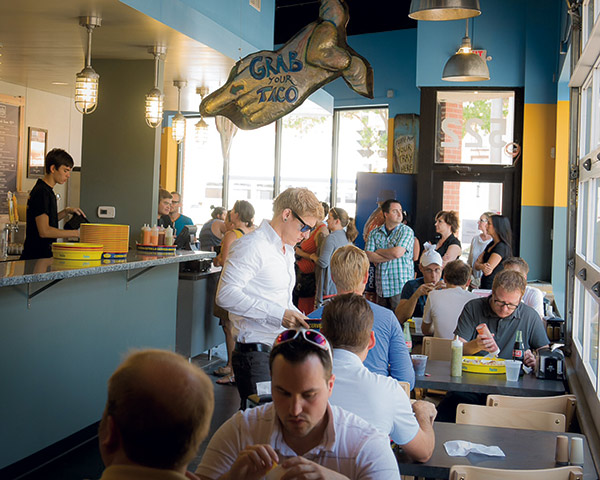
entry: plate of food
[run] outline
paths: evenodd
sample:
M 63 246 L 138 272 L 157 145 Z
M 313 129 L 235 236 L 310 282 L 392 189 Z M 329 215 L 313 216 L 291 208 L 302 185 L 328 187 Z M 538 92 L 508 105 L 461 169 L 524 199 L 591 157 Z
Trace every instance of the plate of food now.
M 496 357 L 468 356 L 464 356 L 462 363 L 462 370 L 466 372 L 490 374 L 505 374 L 506 370 L 505 367 L 504 360 Z

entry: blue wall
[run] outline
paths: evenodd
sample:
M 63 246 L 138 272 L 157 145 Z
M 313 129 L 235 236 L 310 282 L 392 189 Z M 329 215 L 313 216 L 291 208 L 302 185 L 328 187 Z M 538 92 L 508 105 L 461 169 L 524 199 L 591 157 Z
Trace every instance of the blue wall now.
M 400 113 L 420 113 L 420 92 L 415 83 L 417 29 L 410 29 L 364 35 L 357 35 L 348 37 L 348 44 L 358 53 L 366 58 L 374 69 L 374 100 L 363 97 L 351 90 L 341 78 L 325 86 L 324 90 L 334 96 L 334 104 L 335 108 L 375 105 L 389 105 L 389 117 L 391 118 Z M 394 98 L 387 98 L 386 94 L 389 89 L 394 90 Z
M 271 0 L 262 0 L 261 13 L 249 6 L 248 1 L 230 0 L 120 0 L 124 3 L 186 35 L 212 48 L 233 59 L 237 59 L 257 50 L 273 48 L 275 2 Z

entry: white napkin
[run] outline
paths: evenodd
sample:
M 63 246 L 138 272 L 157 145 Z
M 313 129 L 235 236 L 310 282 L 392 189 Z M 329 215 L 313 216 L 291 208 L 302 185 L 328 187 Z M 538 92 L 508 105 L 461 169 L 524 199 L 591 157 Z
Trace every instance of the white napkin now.
M 504 457 L 505 455 L 503 451 L 497 446 L 488 446 L 481 444 L 477 444 L 462 440 L 446 441 L 444 446 L 448 455 L 451 456 L 466 456 L 470 453 L 477 453 L 492 456 Z

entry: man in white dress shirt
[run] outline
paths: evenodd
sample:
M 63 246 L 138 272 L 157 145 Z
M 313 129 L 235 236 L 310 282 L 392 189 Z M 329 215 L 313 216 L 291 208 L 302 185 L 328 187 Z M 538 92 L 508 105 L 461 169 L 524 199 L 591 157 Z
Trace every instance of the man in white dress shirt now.
M 373 312 L 364 297 L 351 293 L 337 296 L 329 301 L 323 310 L 321 332 L 328 338 L 334 349 L 333 372 L 335 376 L 335 385 L 330 402 L 361 417 L 379 430 L 389 435 L 415 461 L 426 462 L 431 456 L 435 446 L 435 438 L 433 424 L 437 411 L 432 403 L 418 400 L 411 405 L 410 400 L 398 382 L 392 378 L 370 372 L 362 363 L 375 343 L 373 331 Z
M 241 399 L 241 409 L 245 408 L 247 396 L 257 393 L 256 383 L 270 380 L 268 361 L 271 346 L 276 337 L 284 328 L 307 327 L 304 315 L 292 304 L 292 292 L 295 282 L 294 259 L 294 245 L 307 238 L 317 222 L 322 220 L 324 213 L 321 203 L 312 192 L 304 188 L 288 188 L 276 198 L 273 206 L 274 214 L 271 221 L 264 220 L 259 228 L 235 241 L 232 245 L 219 282 L 216 299 L 216 304 L 229 312 L 229 317 L 234 326 L 234 334 L 237 339 L 232 357 L 232 364 L 237 386 Z
M 537 288 L 527 285 L 522 300 L 522 302 L 531 307 L 536 311 L 543 321 L 545 315 L 544 308 L 544 293 Z M 520 257 L 510 257 L 501 262 L 505 270 L 512 270 L 522 274 L 526 280 L 529 271 L 529 267 L 526 261 Z

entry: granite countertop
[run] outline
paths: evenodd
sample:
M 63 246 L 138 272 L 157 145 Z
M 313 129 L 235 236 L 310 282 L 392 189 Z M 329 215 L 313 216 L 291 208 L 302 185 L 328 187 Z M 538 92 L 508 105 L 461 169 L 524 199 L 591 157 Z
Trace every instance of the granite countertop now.
M 44 259 L 4 262 L 0 263 L 0 287 L 18 285 L 30 283 L 57 280 L 112 272 L 129 270 L 212 258 L 216 256 L 215 252 L 177 250 L 176 255 L 145 255 L 133 250 L 129 252 L 126 259 L 118 260 L 105 260 L 93 262 L 83 261 L 70 261 L 50 258 Z

